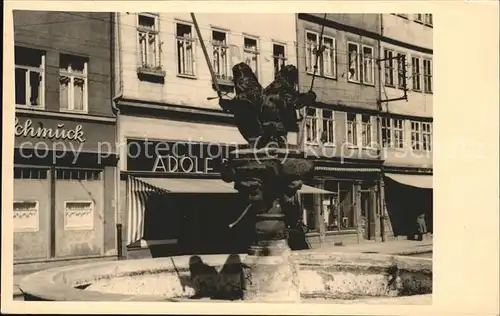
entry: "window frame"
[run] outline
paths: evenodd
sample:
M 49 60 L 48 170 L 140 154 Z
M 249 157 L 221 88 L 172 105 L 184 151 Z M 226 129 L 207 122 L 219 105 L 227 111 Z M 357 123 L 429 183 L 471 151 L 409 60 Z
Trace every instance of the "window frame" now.
M 432 94 L 433 92 L 433 65 L 432 59 L 428 58 L 422 58 L 422 71 L 423 69 L 422 75 L 423 87 L 422 91 L 427 94 Z M 426 62 L 428 63 L 429 73 L 430 74 L 426 74 L 426 71 L 427 67 L 425 67 Z M 429 89 L 427 89 L 426 84 L 426 77 L 429 82 Z
M 432 151 L 433 143 L 433 135 L 432 122 L 421 122 L 421 130 L 422 136 L 421 134 L 422 143 L 422 147 L 424 148 L 420 149 L 424 151 L 430 152 Z M 428 135 L 428 141 L 427 145 L 424 139 L 424 135 Z M 425 130 L 424 126 L 428 128 L 428 130 Z
M 71 72 L 71 64 L 69 67 L 70 71 L 62 71 L 60 65 L 58 74 L 59 80 L 59 111 L 61 112 L 80 113 L 87 114 L 89 110 L 88 107 L 88 97 L 89 93 L 88 76 L 89 58 L 72 54 L 59 53 L 59 58 L 64 55 L 75 58 L 81 59 L 84 61 L 84 65 L 83 74 Z M 83 110 L 75 109 L 74 96 L 74 78 L 83 78 Z M 68 108 L 61 108 L 60 97 L 61 91 L 60 87 L 62 83 L 61 84 L 61 79 L 64 77 L 69 77 L 70 83 L 68 86 Z
M 161 50 L 160 31 L 159 18 L 158 14 L 151 13 L 145 12 L 137 13 L 137 19 L 136 21 L 137 25 L 136 29 L 137 33 L 138 57 L 138 61 L 139 67 L 152 70 L 162 70 L 163 68 L 161 61 Z M 154 57 L 155 59 L 154 64 L 149 65 L 147 60 L 148 52 L 143 52 L 143 47 L 141 43 L 141 33 L 145 33 L 148 35 L 153 35 L 155 39 L 154 48 L 155 48 Z M 153 30 L 141 26 L 139 22 L 140 16 L 148 17 L 154 19 L 154 26 Z
M 382 140 L 383 144 L 382 144 L 384 148 L 389 148 L 399 150 L 404 150 L 406 146 L 405 141 L 405 120 L 391 117 L 382 117 Z M 389 138 L 389 142 L 385 141 L 384 143 L 384 129 Z M 396 122 L 401 123 L 401 127 L 397 126 Z M 401 133 L 400 136 L 396 137 L 397 133 Z M 388 125 L 383 123 L 388 123 Z
M 229 30 L 219 29 L 221 28 L 212 27 L 211 30 L 210 42 L 212 49 L 212 63 L 214 63 L 215 65 L 214 54 L 216 47 L 219 47 L 220 49 L 225 51 L 226 61 L 225 69 L 226 73 L 226 78 L 221 78 L 223 76 L 217 77 L 218 73 L 214 69 L 214 73 L 218 80 L 227 81 L 232 81 L 231 64 L 231 56 L 229 38 Z M 214 36 L 214 32 L 224 34 L 225 38 L 225 43 L 223 44 L 215 43 Z M 219 67 L 220 69 L 220 64 Z
M 305 120 L 306 120 L 305 125 L 306 130 L 304 134 L 305 139 L 305 143 L 308 145 L 319 145 L 321 142 L 321 135 L 320 130 L 321 132 L 320 124 L 320 120 L 322 124 L 322 116 L 319 115 L 321 109 L 313 107 L 309 107 L 306 109 L 306 113 Z M 307 124 L 310 123 L 311 125 L 311 131 L 313 130 L 312 127 L 312 120 L 316 120 L 316 125 L 315 132 L 316 136 L 314 140 L 308 140 L 308 133 Z M 314 109 L 315 111 L 315 116 L 310 116 L 307 112 L 308 110 L 312 110 Z
M 282 65 L 286 65 L 286 61 L 288 60 L 287 56 L 288 50 L 287 51 L 287 46 L 285 43 L 277 41 L 272 41 L 271 46 L 272 44 L 272 55 L 274 75 L 276 78 L 277 73 L 281 70 Z M 280 56 L 274 54 L 274 50 L 275 46 L 279 46 L 283 47 L 283 50 L 284 56 L 280 57 Z M 275 64 L 276 60 L 278 61 L 278 65 L 280 65 L 279 69 L 275 69 Z
M 362 44 L 361 46 L 362 51 L 361 56 L 361 67 L 362 71 L 360 71 L 361 77 L 361 81 L 364 85 L 375 86 L 375 70 L 376 70 L 375 66 L 376 60 L 374 56 L 375 56 L 375 50 L 373 46 Z M 365 69 L 364 64 L 365 58 L 364 49 L 367 48 L 371 49 L 372 54 L 370 60 L 371 58 L 371 82 L 366 82 L 364 81 Z
M 424 14 L 423 17 L 423 23 L 424 25 L 432 28 L 433 26 L 433 15 L 431 14 Z
M 423 81 L 422 64 L 422 60 L 421 56 L 411 55 L 412 61 L 412 90 L 416 92 L 423 92 Z M 415 89 L 415 81 L 416 83 L 415 76 L 417 73 L 418 75 L 418 79 L 419 87 Z M 415 72 L 415 61 L 418 61 L 418 72 Z
M 368 114 L 359 114 L 359 120 L 357 120 L 360 128 L 359 129 L 360 131 L 358 137 L 360 138 L 358 142 L 360 143 L 360 148 L 365 149 L 371 149 L 376 148 L 373 146 L 374 142 L 374 128 L 373 119 L 372 115 Z M 363 143 L 363 134 L 364 128 L 368 123 L 369 129 L 369 133 L 370 141 L 366 144 Z M 363 117 L 368 117 L 368 122 L 363 122 Z
M 197 41 L 196 32 L 194 32 L 194 25 L 190 22 L 179 20 L 175 20 L 174 25 L 174 37 L 175 45 L 174 43 L 176 62 L 176 77 L 195 79 L 197 78 L 197 65 L 196 61 L 197 51 Z M 180 58 L 178 45 L 180 40 L 184 41 L 183 46 L 187 42 L 192 42 L 192 68 L 193 74 L 189 74 L 184 72 L 180 72 L 179 69 Z M 189 26 L 191 29 L 191 36 L 190 38 L 178 36 L 177 33 L 177 26 L 179 25 Z M 183 68 L 186 68 L 186 65 L 183 65 Z M 187 48 L 183 48 L 184 52 Z
M 360 63 L 361 62 L 360 53 L 360 47 L 363 46 L 359 43 L 358 43 L 351 41 L 347 41 L 347 74 L 348 72 L 347 81 L 350 83 L 358 83 L 358 84 L 362 82 L 362 76 L 361 69 L 362 67 Z M 350 63 L 351 59 L 350 58 L 350 54 L 349 45 L 355 45 L 357 48 L 356 57 L 357 69 L 356 69 L 358 77 L 357 79 L 352 79 L 349 77 L 350 71 Z
M 34 109 L 45 109 L 45 99 L 46 65 L 46 52 L 34 48 L 22 46 L 15 45 L 15 49 L 17 48 L 29 50 L 40 55 L 41 59 L 40 68 L 24 65 L 14 63 L 15 70 L 20 69 L 26 70 L 25 81 L 25 93 L 26 103 L 29 103 L 31 94 L 31 90 L 30 77 L 28 73 L 32 71 L 40 74 L 41 78 L 39 88 L 39 105 L 19 104 L 14 100 L 15 106 L 19 108 Z M 16 96 L 16 87 L 14 87 L 14 93 Z M 16 80 L 14 72 L 14 83 Z
M 423 144 L 422 141 L 422 122 L 418 121 L 410 120 L 411 141 L 411 145 L 412 151 L 422 151 Z M 413 137 L 414 135 L 418 136 L 418 141 L 414 140 Z M 414 129 L 414 125 L 418 127 L 418 129 Z
M 332 46 L 325 50 L 318 60 L 318 69 L 315 76 L 318 76 L 330 79 L 337 79 L 337 45 L 335 37 L 323 34 L 321 41 L 322 45 L 326 48 L 325 39 L 328 39 L 332 41 Z M 305 44 L 306 66 L 306 73 L 310 75 L 314 75 L 314 67 L 316 59 L 316 55 L 314 52 L 314 48 L 311 52 L 311 56 L 309 56 L 308 50 L 308 44 L 307 35 L 312 34 L 316 36 L 315 49 L 319 48 L 319 42 L 320 34 L 314 31 L 306 30 L 305 33 Z M 328 51 L 332 52 L 331 64 L 329 65 L 332 69 L 333 74 L 325 74 L 324 67 L 324 54 Z M 309 66 L 308 64 L 308 58 L 311 58 Z
M 357 113 L 351 112 L 344 112 L 345 114 L 345 127 L 346 139 L 347 147 L 351 149 L 358 149 L 361 147 L 359 141 L 358 120 L 358 118 Z M 349 135 L 349 126 L 352 125 L 354 129 L 354 135 L 353 140 L 355 140 L 355 144 L 354 142 L 350 142 Z M 354 115 L 354 121 L 350 121 L 349 118 L 350 115 Z
M 260 40 L 257 36 L 253 36 L 249 34 L 243 34 L 243 56 L 245 60 L 246 54 L 254 54 L 255 56 L 255 62 L 256 66 L 254 72 L 258 80 L 260 77 L 261 68 L 260 55 L 261 53 Z M 256 45 L 254 50 L 248 49 L 245 45 L 245 40 L 248 40 L 246 39 L 253 40 L 254 40 Z
M 384 54 L 384 66 L 384 86 L 390 87 L 392 88 L 396 88 L 396 77 L 394 76 L 395 68 L 396 70 L 394 63 L 394 56 L 396 52 L 392 49 L 385 47 L 383 48 Z M 391 82 L 387 82 L 387 73 L 389 73 L 390 74 Z M 387 67 L 388 64 L 390 64 L 390 67 Z M 390 53 L 390 57 L 389 58 L 389 53 Z
M 320 114 L 321 124 L 319 127 L 320 131 L 321 131 L 321 135 L 319 135 L 319 140 L 322 146 L 329 147 L 335 147 L 336 141 L 336 125 L 335 114 L 335 110 L 331 109 L 318 109 L 320 110 Z M 323 125 L 325 121 L 331 122 L 332 126 L 331 125 L 333 139 L 331 141 L 323 142 L 322 140 L 322 136 L 324 132 Z M 324 111 L 330 111 L 331 113 L 331 118 L 325 118 L 323 115 Z
M 396 69 L 395 67 L 396 73 L 395 79 L 396 88 L 400 90 L 404 90 L 405 86 L 404 84 L 406 84 L 406 89 L 408 89 L 408 80 L 406 75 L 407 73 L 406 69 L 407 65 L 406 59 L 407 61 L 408 54 L 404 52 L 395 52 L 397 57 L 396 62 Z M 403 64 L 400 58 L 402 58 L 399 56 L 405 56 L 405 63 Z M 404 80 L 402 84 L 400 81 L 400 76 L 404 76 Z M 400 74 L 400 71 L 404 72 L 402 73 L 404 74 Z

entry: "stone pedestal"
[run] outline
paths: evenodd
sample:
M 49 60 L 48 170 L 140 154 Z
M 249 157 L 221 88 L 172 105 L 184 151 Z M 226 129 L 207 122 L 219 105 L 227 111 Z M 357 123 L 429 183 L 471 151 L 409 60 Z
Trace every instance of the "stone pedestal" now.
M 245 278 L 243 289 L 243 300 L 262 302 L 300 302 L 300 293 L 298 273 L 298 269 L 293 261 L 290 249 L 288 245 L 287 218 L 293 212 L 301 212 L 300 205 L 296 205 L 294 197 L 305 179 L 311 177 L 315 166 L 309 161 L 303 158 L 299 152 L 285 148 L 274 149 L 241 149 L 231 153 L 226 168 L 222 174 L 225 181 L 235 183 L 235 188 L 244 199 L 251 205 L 248 216 L 252 216 L 255 221 L 255 234 L 247 256 L 243 263 Z

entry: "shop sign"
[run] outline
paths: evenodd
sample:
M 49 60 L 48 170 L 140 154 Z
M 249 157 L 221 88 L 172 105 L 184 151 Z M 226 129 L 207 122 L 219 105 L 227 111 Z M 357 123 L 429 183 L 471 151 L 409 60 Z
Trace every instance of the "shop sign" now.
M 139 140 L 128 139 L 127 142 L 127 170 L 132 171 L 139 171 L 159 173 L 190 174 L 218 174 L 218 168 L 227 158 L 230 152 L 236 148 L 236 144 L 205 143 L 186 141 L 177 142 L 173 141 L 161 141 Z
M 79 124 L 72 128 L 67 128 L 64 123 L 58 123 L 54 128 L 50 127 L 46 127 L 40 122 L 38 126 L 34 126 L 31 119 L 27 119 L 21 123 L 18 117 L 15 120 L 15 137 L 27 137 L 57 140 L 78 141 L 76 142 L 84 143 L 86 140 L 83 129 L 83 125 Z

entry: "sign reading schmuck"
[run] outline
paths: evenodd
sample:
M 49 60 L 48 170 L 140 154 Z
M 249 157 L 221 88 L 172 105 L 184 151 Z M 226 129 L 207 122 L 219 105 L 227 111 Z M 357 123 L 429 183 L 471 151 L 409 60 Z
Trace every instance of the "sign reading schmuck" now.
M 127 139 L 127 170 L 132 171 L 139 171 L 161 173 L 179 173 L 184 174 L 189 173 L 206 174 L 219 173 L 218 168 L 226 159 L 231 151 L 236 148 L 236 144 L 205 143 L 186 141 L 181 142 L 177 141 L 158 141 Z

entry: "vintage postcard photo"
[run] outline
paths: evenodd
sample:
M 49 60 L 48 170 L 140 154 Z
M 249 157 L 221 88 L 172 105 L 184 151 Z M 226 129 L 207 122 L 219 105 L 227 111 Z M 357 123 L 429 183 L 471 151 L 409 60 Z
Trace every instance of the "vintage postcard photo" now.
M 299 6 L 280 12 L 279 7 L 292 5 L 276 0 L 277 10 L 239 10 L 170 6 L 163 0 L 143 6 L 125 1 L 84 9 L 84 5 L 12 6 L 8 20 L 12 32 L 4 47 L 10 54 L 3 78 L 9 77 L 9 98 L 4 97 L 4 111 L 9 108 L 9 141 L 7 173 L 10 196 L 3 209 L 2 231 L 10 236 L 1 252 L 10 251 L 8 297 L 2 281 L 2 299 L 17 307 L 50 302 L 109 303 L 112 308 L 131 303 L 167 303 L 207 312 L 216 302 L 232 315 L 249 303 L 273 306 L 288 306 L 288 313 L 297 314 L 296 306 L 316 306 L 329 314 L 337 312 L 329 305 L 371 311 L 374 304 L 396 312 L 392 306 L 411 305 L 409 313 L 435 311 L 436 266 L 435 253 L 443 251 L 434 244 L 453 217 L 438 222 L 444 208 L 436 206 L 436 161 L 449 143 L 434 136 L 448 124 L 435 108 L 452 106 L 436 100 L 437 78 L 446 76 L 439 64 L 435 23 L 441 17 L 425 6 L 369 12 L 335 10 L 335 0 L 329 5 Z M 480 208 L 466 215 L 478 225 Z M 439 164 L 440 174 L 446 174 L 446 163 Z M 491 238 L 498 238 L 498 224 L 491 234 Z M 438 247 L 455 247 L 447 241 Z

